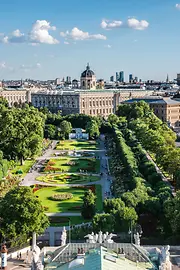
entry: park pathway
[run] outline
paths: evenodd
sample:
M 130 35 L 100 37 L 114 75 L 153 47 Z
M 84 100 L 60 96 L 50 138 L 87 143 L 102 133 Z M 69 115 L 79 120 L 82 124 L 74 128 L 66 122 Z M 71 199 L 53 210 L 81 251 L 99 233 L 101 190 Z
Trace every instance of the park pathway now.
M 60 158 L 59 156 L 57 157 L 52 156 L 56 153 L 66 152 L 63 150 L 64 151 L 59 150 L 55 150 L 56 145 L 58 141 L 53 141 L 53 142 L 49 148 L 44 152 L 42 156 L 38 157 L 36 160 L 36 162 L 24 178 L 24 179 L 21 183 L 22 186 L 29 186 L 37 184 L 41 185 L 58 187 L 56 186 L 65 187 L 85 186 L 92 185 L 101 185 L 102 189 L 102 200 L 104 201 L 105 198 L 112 198 L 111 190 L 111 186 L 112 178 L 110 175 L 109 167 L 108 158 L 105 146 L 105 136 L 101 134 L 99 141 L 99 149 L 95 150 L 91 150 L 83 149 L 79 150 L 79 152 L 86 152 L 84 151 L 91 152 L 91 151 L 96 154 L 97 154 L 99 159 L 100 159 L 100 173 L 87 173 L 73 172 L 75 173 L 57 172 L 51 174 L 74 174 L 92 176 L 99 176 L 100 180 L 98 181 L 89 182 L 73 184 L 54 184 L 38 181 L 35 179 L 39 176 L 43 176 L 47 175 L 45 173 L 43 174 L 39 172 L 42 165 L 45 161 L 50 159 L 53 158 Z M 46 213 L 47 216 L 52 217 L 74 217 L 81 216 L 80 212 L 73 213 L 75 212 L 62 212 L 64 213 L 59 212 L 57 213 Z
M 47 186 L 76 186 L 98 184 L 102 186 L 102 197 L 103 201 L 106 197 L 110 198 L 112 197 L 111 192 L 111 184 L 112 178 L 109 174 L 109 169 L 108 158 L 104 142 L 105 142 L 104 137 L 104 135 L 100 135 L 100 149 L 93 150 L 85 149 L 77 150 L 80 152 L 92 152 L 97 153 L 100 159 L 100 173 L 98 174 L 89 173 L 83 174 L 85 173 L 73 172 L 75 173 L 74 174 L 92 176 L 99 176 L 101 180 L 94 182 L 89 182 L 74 184 L 54 184 L 37 181 L 36 178 L 40 176 L 44 176 L 47 174 L 43 174 L 39 172 L 40 167 L 42 166 L 42 162 L 48 160 L 52 158 L 56 158 L 53 155 L 56 153 L 64 152 L 70 150 L 55 150 L 56 145 L 59 141 L 53 141 L 49 148 L 44 152 L 42 156 L 38 157 L 36 160 L 36 162 L 31 169 L 26 175 L 22 181 L 21 184 L 23 186 L 29 186 L 37 184 L 39 184 Z M 63 172 L 62 173 L 63 175 L 64 173 L 69 174 L 73 174 L 73 173 Z M 58 173 L 56 174 L 62 174 Z

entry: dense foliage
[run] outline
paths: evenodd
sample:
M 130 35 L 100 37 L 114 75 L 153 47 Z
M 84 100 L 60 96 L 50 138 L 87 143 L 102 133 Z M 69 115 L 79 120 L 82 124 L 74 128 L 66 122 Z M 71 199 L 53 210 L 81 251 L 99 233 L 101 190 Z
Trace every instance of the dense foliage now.
M 48 218 L 44 213 L 44 210 L 39 201 L 32 192 L 31 188 L 27 187 L 16 187 L 7 192 L 6 194 L 2 199 L 0 203 L 0 215 L 1 219 L 0 226 L 0 231 L 2 235 L 8 239 L 15 239 L 24 236 L 24 239 L 32 236 L 32 233 L 35 232 L 39 234 L 44 232 L 45 228 L 49 225 Z
M 96 209 L 96 197 L 93 192 L 89 189 L 89 190 L 85 192 L 83 200 L 83 204 L 82 206 L 81 213 L 84 219 L 93 219 L 91 218 L 95 215 Z
M 14 160 L 19 159 L 22 164 L 24 159 L 31 157 L 37 154 L 41 151 L 42 147 L 43 134 L 44 128 L 45 116 L 36 109 L 32 107 L 26 106 L 22 109 L 18 108 L 10 108 L 0 105 L 0 129 L 1 133 L 0 140 L 0 148 L 3 152 L 5 157 L 10 160 Z

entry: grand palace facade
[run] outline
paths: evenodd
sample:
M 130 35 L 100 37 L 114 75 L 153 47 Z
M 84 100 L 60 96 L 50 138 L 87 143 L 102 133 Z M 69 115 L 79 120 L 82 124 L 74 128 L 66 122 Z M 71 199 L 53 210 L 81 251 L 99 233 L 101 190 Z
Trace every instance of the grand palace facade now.
M 31 94 L 31 101 L 34 107 L 46 107 L 53 112 L 61 111 L 62 115 L 79 113 L 86 114 L 94 116 L 100 115 L 106 117 L 110 114 L 114 113 L 121 102 L 128 99 L 134 97 L 135 98 L 141 97 L 152 94 L 152 91 L 140 90 L 122 90 L 110 89 L 106 90 L 102 89 L 96 89 L 96 77 L 94 72 L 90 68 L 87 64 L 86 71 L 82 72 L 80 80 L 81 82 L 81 89 L 65 90 L 44 90 L 36 92 Z

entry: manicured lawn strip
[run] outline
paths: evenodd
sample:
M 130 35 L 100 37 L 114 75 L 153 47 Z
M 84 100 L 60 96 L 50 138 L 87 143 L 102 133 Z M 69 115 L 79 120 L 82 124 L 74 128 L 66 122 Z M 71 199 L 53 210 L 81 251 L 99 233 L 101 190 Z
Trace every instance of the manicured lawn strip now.
M 89 220 L 84 220 L 83 217 L 79 216 L 75 217 L 73 216 L 69 216 L 71 217 L 51 217 L 49 218 L 50 222 L 50 226 L 54 227 L 69 226 L 69 218 L 70 220 L 70 226 L 71 226 L 83 223 L 89 222 Z
M 99 159 L 91 158 L 81 158 L 65 157 L 61 157 L 63 158 L 55 159 L 50 159 L 49 162 L 51 164 L 51 162 L 56 163 L 53 165 L 50 165 L 50 170 L 48 170 L 49 171 L 53 171 L 53 168 L 55 168 L 54 171 L 58 172 L 58 171 L 63 172 L 80 172 L 80 170 L 82 170 L 94 173 L 98 173 L 100 170 L 100 161 Z M 44 172 L 45 171 L 47 171 L 47 170 L 45 166 Z M 71 162 L 72 164 L 72 165 L 70 164 Z
M 25 176 L 28 172 L 31 167 L 32 167 L 35 162 L 35 160 L 25 160 L 23 165 L 18 165 L 13 169 L 11 171 L 12 174 L 16 174 L 17 171 L 22 171 L 23 173 L 24 174 L 19 174 L 22 178 L 25 177 Z
M 102 194 L 102 186 L 100 185 L 95 185 L 95 193 L 97 198 L 96 199 L 96 208 L 97 212 L 101 212 L 103 211 L 103 207 Z
M 85 183 L 98 181 L 101 179 L 97 176 L 82 175 L 70 174 L 72 175 L 66 174 L 47 174 L 49 175 L 41 176 L 37 177 L 36 180 L 38 181 L 47 183 L 52 184 L 74 184 Z
M 64 140 L 66 141 L 61 141 L 57 144 L 56 149 L 59 150 L 73 150 L 90 149 L 97 149 L 98 147 L 98 143 L 95 141 L 89 141 L 73 140 Z
M 74 188 L 64 187 L 65 188 L 57 187 L 45 187 L 47 188 L 42 188 L 36 191 L 35 194 L 39 199 L 42 203 L 43 206 L 48 207 L 48 209 L 46 212 L 52 213 L 63 212 L 80 212 L 80 208 L 83 202 L 83 200 L 82 200 L 84 195 L 85 189 L 78 188 Z M 73 194 L 73 198 L 65 201 L 54 201 L 50 198 L 53 194 L 57 193 L 61 193 L 62 192 L 66 192 L 71 193 Z M 77 206 L 77 210 L 76 208 Z

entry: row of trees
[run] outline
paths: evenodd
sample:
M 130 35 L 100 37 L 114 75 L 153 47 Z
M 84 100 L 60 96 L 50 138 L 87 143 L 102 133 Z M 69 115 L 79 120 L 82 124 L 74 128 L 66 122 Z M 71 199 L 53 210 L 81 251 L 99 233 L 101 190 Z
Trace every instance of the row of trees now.
M 159 164 L 161 168 L 176 180 L 178 189 L 180 186 L 180 149 L 175 147 L 176 134 L 169 128 L 166 123 L 164 123 L 154 115 L 154 113 L 150 110 L 148 105 L 144 102 L 140 102 L 132 104 L 126 104 L 120 105 L 118 109 L 117 114 L 122 117 L 126 117 L 127 125 L 131 130 L 135 132 L 137 138 L 142 144 L 144 148 L 148 151 L 153 154 L 157 163 Z

